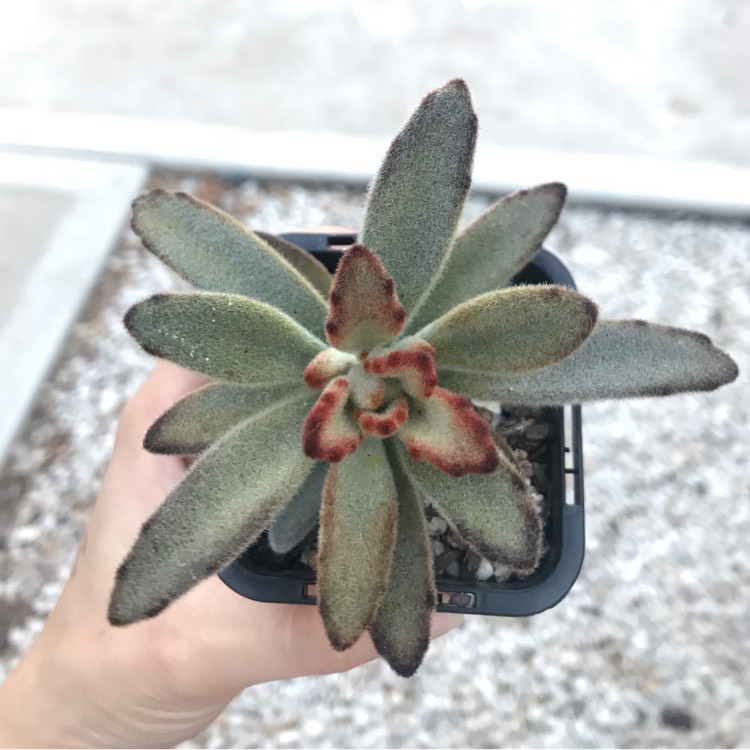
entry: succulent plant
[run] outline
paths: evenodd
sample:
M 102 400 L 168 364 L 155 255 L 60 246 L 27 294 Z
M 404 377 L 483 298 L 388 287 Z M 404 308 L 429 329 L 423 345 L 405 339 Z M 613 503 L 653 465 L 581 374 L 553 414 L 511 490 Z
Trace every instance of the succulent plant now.
M 135 200 L 132 226 L 147 248 L 202 291 L 156 295 L 133 306 L 125 316 L 125 326 L 146 351 L 206 375 L 215 382 L 187 396 L 158 419 L 145 436 L 144 447 L 159 454 L 200 454 L 182 481 L 145 525 L 117 575 L 109 611 L 110 623 L 121 626 L 156 615 L 201 580 L 233 561 L 267 529 L 272 547 L 287 551 L 320 523 L 318 574 L 320 612 L 333 647 L 346 650 L 368 629 L 378 650 L 398 674 L 411 675 L 427 650 L 430 616 L 437 600 L 424 509 L 426 501 L 479 553 L 524 575 L 534 570 L 541 554 L 542 522 L 513 458 L 496 447 L 489 425 L 474 410 L 470 398 L 528 405 L 560 405 L 593 399 L 659 395 L 713 389 L 736 378 L 736 363 L 699 333 L 638 321 L 599 320 L 593 301 L 559 285 L 509 286 L 557 221 L 567 192 L 561 184 L 546 184 L 502 198 L 459 234 L 456 228 L 469 186 L 477 123 L 466 84 L 456 79 L 427 95 L 390 147 L 370 190 L 360 240 L 343 254 L 334 277 L 306 252 L 273 236 L 253 233 L 224 213 L 185 194 L 154 191 Z

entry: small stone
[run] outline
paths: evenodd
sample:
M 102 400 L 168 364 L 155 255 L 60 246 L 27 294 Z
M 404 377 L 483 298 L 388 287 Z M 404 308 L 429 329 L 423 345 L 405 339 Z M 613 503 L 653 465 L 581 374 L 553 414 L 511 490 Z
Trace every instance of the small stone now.
M 512 568 L 510 566 L 500 563 L 498 563 L 493 566 L 493 573 L 497 581 L 504 581 L 509 579 L 513 574 Z
M 486 580 L 490 578 L 493 574 L 493 567 L 491 562 L 486 559 L 482 559 L 477 569 L 476 574 L 476 578 L 479 580 Z
M 463 563 L 469 573 L 473 575 L 478 569 L 483 559 L 479 554 L 470 549 L 465 552 Z
M 434 516 L 428 523 L 428 527 L 430 532 L 438 535 L 444 533 L 447 529 L 447 522 L 442 518 L 438 516 Z
M 447 576 L 459 578 L 460 576 L 460 565 L 458 561 L 454 560 L 447 566 L 445 572 Z
M 437 557 L 443 554 L 445 550 L 445 546 L 439 541 L 435 539 L 432 539 L 431 542 L 432 551 L 434 556 Z
M 678 706 L 665 706 L 660 713 L 660 719 L 662 724 L 683 732 L 688 732 L 694 727 L 694 716 L 687 710 Z

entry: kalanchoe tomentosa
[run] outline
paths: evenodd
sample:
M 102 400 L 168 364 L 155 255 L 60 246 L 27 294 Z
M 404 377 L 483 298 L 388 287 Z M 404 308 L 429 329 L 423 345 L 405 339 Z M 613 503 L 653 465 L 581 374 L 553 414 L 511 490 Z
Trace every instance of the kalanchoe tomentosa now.
M 267 235 L 254 234 L 223 213 L 188 196 L 155 191 L 135 200 L 133 227 L 148 248 L 203 291 L 194 293 L 160 294 L 135 305 L 126 315 L 126 326 L 146 351 L 207 375 L 217 381 L 181 400 L 148 430 L 144 446 L 157 453 L 201 454 L 179 485 L 145 526 L 118 572 L 109 612 L 110 622 L 120 626 L 156 615 L 199 581 L 231 562 L 270 525 L 269 540 L 279 551 L 293 547 L 320 521 L 318 577 L 320 609 L 332 645 L 339 650 L 351 646 L 368 628 L 379 651 L 400 675 L 413 674 L 424 656 L 436 596 L 423 505 L 426 500 L 480 553 L 523 574 L 534 570 L 540 558 L 541 520 L 513 461 L 495 447 L 489 427 L 474 411 L 469 398 L 533 405 L 575 403 L 591 399 L 659 395 L 715 388 L 736 378 L 736 364 L 701 334 L 639 321 L 598 321 L 595 303 L 575 292 L 558 286 L 507 287 L 514 275 L 530 260 L 559 216 L 566 193 L 562 184 L 547 184 L 503 198 L 460 234 L 455 230 L 469 186 L 477 123 L 466 84 L 456 79 L 427 96 L 392 144 L 371 187 L 360 242 L 344 253 L 333 281 L 321 264 L 294 246 Z

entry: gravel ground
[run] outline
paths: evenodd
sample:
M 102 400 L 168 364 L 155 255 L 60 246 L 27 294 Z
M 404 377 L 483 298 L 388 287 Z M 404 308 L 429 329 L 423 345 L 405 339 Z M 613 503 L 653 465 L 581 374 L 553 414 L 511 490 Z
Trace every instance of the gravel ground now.
M 749 491 L 746 375 L 735 384 L 712 394 L 586 406 L 584 410 L 588 553 L 580 579 L 565 601 L 553 610 L 526 619 L 468 617 L 463 627 L 434 645 L 417 677 L 405 681 L 377 662 L 345 674 L 258 686 L 243 693 L 207 732 L 184 747 L 607 747 L 732 747 L 750 744 L 750 620 Z M 0 673 L 5 675 L 38 632 L 66 577 L 111 446 L 118 412 L 153 364 L 123 332 L 119 318 L 132 301 L 173 285 L 173 279 L 126 234 L 41 394 L 34 411 L 0 474 Z M 750 365 L 750 231 L 745 223 L 577 209 L 567 211 L 549 243 L 572 269 L 580 288 L 600 301 L 603 315 L 636 317 L 700 328 L 733 353 L 745 373 Z M 254 227 L 274 231 L 321 223 L 359 224 L 361 196 L 344 190 L 247 184 L 225 205 Z M 212 200 L 225 195 L 216 181 L 191 179 L 180 184 Z M 472 200 L 469 213 L 477 213 L 485 204 Z

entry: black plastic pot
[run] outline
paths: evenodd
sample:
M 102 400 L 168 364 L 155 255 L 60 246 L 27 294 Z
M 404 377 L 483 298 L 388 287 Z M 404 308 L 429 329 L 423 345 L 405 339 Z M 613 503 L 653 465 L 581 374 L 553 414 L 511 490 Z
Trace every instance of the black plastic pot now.
M 584 500 L 581 415 L 580 406 L 550 408 L 551 442 L 549 475 L 550 489 L 547 498 L 549 512 L 546 525 L 547 551 L 538 569 L 528 578 L 504 582 L 466 581 L 438 577 L 439 610 L 498 616 L 526 616 L 538 613 L 554 606 L 566 596 L 578 576 L 584 558 Z M 286 570 L 267 564 L 252 546 L 245 554 L 222 571 L 219 576 L 232 589 L 245 597 L 264 602 L 315 604 L 315 573 L 309 570 Z M 354 244 L 356 236 L 319 233 L 290 233 L 281 236 L 309 251 L 333 272 L 341 254 L 339 247 Z M 534 284 L 553 283 L 575 288 L 573 279 L 566 267 L 551 253 L 542 249 L 515 279 L 516 283 Z

